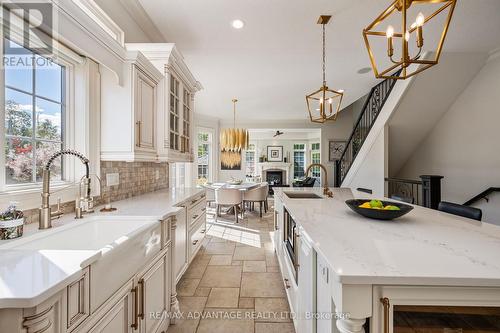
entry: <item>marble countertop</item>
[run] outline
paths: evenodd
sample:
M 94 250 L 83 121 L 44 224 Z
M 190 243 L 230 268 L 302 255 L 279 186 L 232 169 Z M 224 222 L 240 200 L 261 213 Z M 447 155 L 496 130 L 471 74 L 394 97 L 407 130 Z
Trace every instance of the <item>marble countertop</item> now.
M 117 210 L 109 213 L 99 212 L 100 207 L 96 207 L 96 212 L 85 216 L 82 220 L 75 222 L 73 213 L 67 214 L 52 222 L 53 228 L 45 230 L 38 230 L 38 224 L 25 225 L 23 237 L 17 239 L 0 241 L 0 308 L 17 307 L 29 307 L 37 305 L 57 292 L 66 285 L 78 279 L 83 268 L 101 255 L 100 251 L 90 250 L 63 250 L 45 249 L 37 250 L 16 248 L 32 239 L 41 238 L 45 234 L 50 234 L 69 227 L 73 224 L 94 220 L 100 217 L 106 217 L 144 220 L 159 221 L 175 214 L 181 210 L 181 206 L 197 195 L 201 194 L 205 190 L 194 188 L 174 188 L 150 193 L 113 203 Z
M 334 198 L 312 199 L 290 199 L 283 193 L 290 191 L 312 191 L 322 196 L 322 188 L 275 188 L 275 196 L 279 197 L 294 220 L 300 225 L 311 240 L 316 251 L 330 263 L 335 280 L 343 284 L 420 285 L 473 286 L 500 286 L 500 227 L 417 206 L 409 213 L 401 218 L 391 221 L 372 220 L 361 216 L 350 210 L 344 201 L 353 198 L 371 198 L 368 194 L 345 188 L 332 188 Z

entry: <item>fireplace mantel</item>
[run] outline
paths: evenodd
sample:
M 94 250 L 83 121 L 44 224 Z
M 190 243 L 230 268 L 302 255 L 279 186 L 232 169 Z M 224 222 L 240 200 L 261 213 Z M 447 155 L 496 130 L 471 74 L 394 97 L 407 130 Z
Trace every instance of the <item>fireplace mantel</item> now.
M 258 172 L 260 175 L 262 180 L 266 180 L 266 174 L 268 170 L 280 170 L 284 172 L 285 174 L 284 180 L 284 184 L 287 185 L 289 184 L 289 181 L 292 163 L 280 162 L 261 162 L 257 163 Z

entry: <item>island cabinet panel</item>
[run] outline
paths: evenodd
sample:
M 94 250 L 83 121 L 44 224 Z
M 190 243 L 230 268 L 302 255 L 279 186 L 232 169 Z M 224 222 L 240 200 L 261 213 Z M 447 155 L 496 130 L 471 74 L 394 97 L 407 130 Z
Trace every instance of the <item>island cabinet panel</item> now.
M 277 253 L 278 257 L 279 256 L 281 252 L 281 248 L 280 244 L 282 243 L 283 219 L 284 215 L 283 206 L 282 202 L 278 199 L 276 197 L 274 205 L 275 206 L 274 217 L 274 239 L 275 249 Z
M 298 315 L 297 319 L 298 332 L 305 333 L 314 333 L 314 319 L 310 316 L 316 311 L 315 297 L 316 287 L 314 279 L 315 276 L 316 256 L 315 252 L 312 247 L 311 242 L 308 236 L 301 231 L 300 236 L 301 241 L 298 255 L 299 259 L 298 278 L 298 308 L 297 306 Z
M 471 333 L 500 332 L 500 288 L 436 287 L 396 287 L 386 286 L 374 288 L 374 315 L 371 321 L 371 328 L 372 332 L 391 333 L 423 332 L 430 333 Z
M 331 289 L 331 270 L 323 257 L 318 254 L 316 257 L 316 267 L 315 265 L 316 273 L 315 277 L 316 279 L 316 312 L 319 314 L 324 314 L 335 313 L 335 308 L 334 308 L 330 291 Z M 316 332 L 329 333 L 337 333 L 336 324 L 335 318 L 322 317 L 316 319 Z

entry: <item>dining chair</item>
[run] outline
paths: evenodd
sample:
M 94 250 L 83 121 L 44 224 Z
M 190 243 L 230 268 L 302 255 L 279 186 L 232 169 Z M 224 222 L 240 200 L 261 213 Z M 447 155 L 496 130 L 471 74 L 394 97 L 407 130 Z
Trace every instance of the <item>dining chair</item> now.
M 211 203 L 214 202 L 215 202 L 215 190 L 213 187 L 207 186 L 205 187 L 206 191 L 206 201 L 209 207 L 210 207 Z
M 220 216 L 220 208 L 224 206 L 228 206 L 234 209 L 235 218 L 237 223 L 239 222 L 238 215 L 238 211 L 237 207 L 241 204 L 242 200 L 241 191 L 238 189 L 234 189 L 220 188 L 215 190 L 215 198 L 216 208 L 215 221 L 217 221 L 217 217 Z
M 464 217 L 476 220 L 481 221 L 482 217 L 482 210 L 480 209 L 463 205 L 443 201 L 438 204 L 438 210 L 444 212 Z
M 268 207 L 267 198 L 269 190 L 269 186 L 268 183 L 261 183 L 260 186 L 254 189 L 244 192 L 243 197 L 243 208 L 245 205 L 245 203 L 249 203 L 253 206 L 254 202 L 259 202 L 260 216 L 262 219 L 262 208 L 264 207 L 265 212 L 267 213 Z

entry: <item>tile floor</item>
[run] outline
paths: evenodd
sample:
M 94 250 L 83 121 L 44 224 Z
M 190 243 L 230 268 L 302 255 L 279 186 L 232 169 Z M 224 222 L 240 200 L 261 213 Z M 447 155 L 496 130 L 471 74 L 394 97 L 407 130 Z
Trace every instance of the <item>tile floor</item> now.
M 234 216 L 224 214 L 215 222 L 213 216 L 215 210 L 208 207 L 207 228 L 207 236 L 202 247 L 177 286 L 178 297 L 183 318 L 177 320 L 177 324 L 169 327 L 168 333 L 275 333 L 295 333 L 277 259 L 271 241 L 273 222 L 272 205 L 270 201 L 270 211 L 260 219 L 258 212 L 247 212 L 245 219 L 238 224 L 234 224 Z

